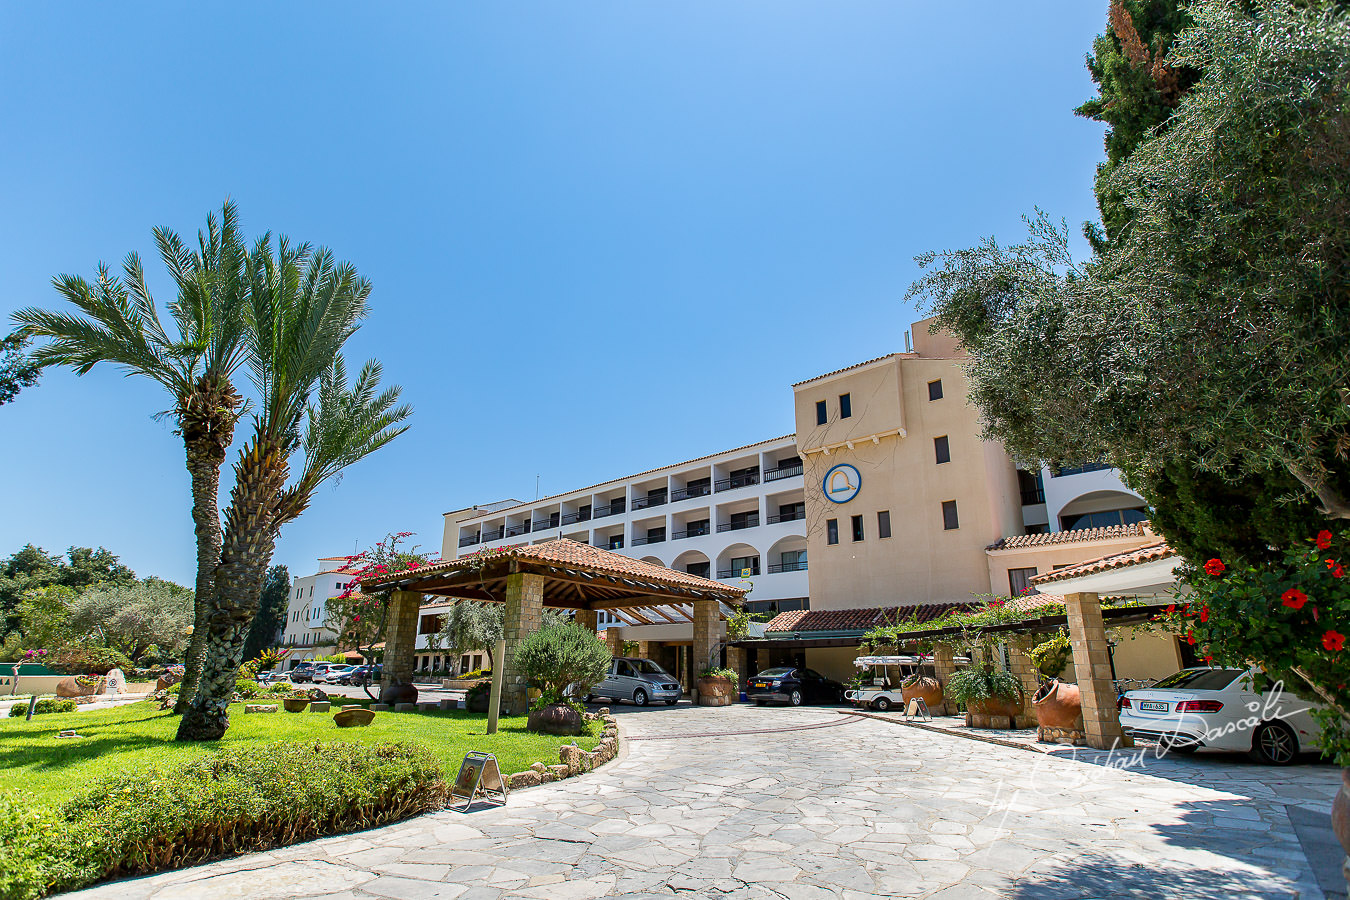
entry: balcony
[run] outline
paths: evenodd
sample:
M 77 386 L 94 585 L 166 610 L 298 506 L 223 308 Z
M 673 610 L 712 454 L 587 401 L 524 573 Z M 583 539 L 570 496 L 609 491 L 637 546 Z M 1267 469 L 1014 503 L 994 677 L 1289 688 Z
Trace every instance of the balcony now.
M 657 495 L 653 496 L 635 498 L 632 503 L 632 509 L 635 510 L 643 509 L 667 504 L 668 498 L 665 492 Z
M 768 524 L 774 524 L 801 520 L 805 520 L 805 511 L 802 509 L 790 513 L 770 515 L 766 520 Z
M 1105 463 L 1097 462 L 1099 463 L 1090 463 L 1074 467 L 1065 467 L 1053 470 L 1052 477 L 1064 477 L 1109 469 L 1112 467 Z
M 505 537 L 514 537 L 530 533 L 530 523 L 526 522 L 517 525 L 509 526 L 505 529 Z
M 687 499 L 709 496 L 712 492 L 712 487 L 708 484 L 686 486 L 685 488 L 677 489 L 670 494 L 670 501 L 675 502 Z
M 759 484 L 759 476 L 757 472 L 752 472 L 736 475 L 726 479 L 718 480 L 715 484 L 715 489 L 719 492 Z
M 481 540 L 484 542 L 488 542 L 498 540 L 504 537 L 505 533 L 505 528 L 498 528 L 496 529 L 489 529 L 482 532 Z
M 727 569 L 718 571 L 717 576 L 719 580 L 728 578 L 739 577 L 743 577 L 744 569 Z M 750 576 L 758 576 L 760 573 L 760 567 L 757 565 L 750 568 Z
M 701 536 L 705 536 L 711 533 L 707 525 L 699 529 L 691 529 L 684 531 L 678 531 L 673 533 L 672 540 L 677 540 Z
M 1041 504 L 1046 502 L 1043 488 L 1021 489 L 1021 502 L 1023 506 Z
M 610 503 L 608 506 L 598 507 L 593 511 L 592 518 L 597 519 L 623 514 L 626 509 L 626 503 L 622 500 L 618 500 Z
M 561 525 L 568 525 L 591 520 L 591 515 L 589 511 L 583 511 L 579 512 L 566 514 L 561 517 Z
M 777 564 L 771 564 L 767 571 L 771 574 L 799 571 L 807 571 L 808 565 L 806 560 L 800 560 L 795 562 L 788 562 Z
M 559 521 L 558 517 L 554 516 L 547 520 L 540 520 L 532 522 L 532 530 L 539 531 L 548 530 L 559 526 Z
M 634 538 L 631 543 L 631 546 L 642 546 L 651 544 L 662 543 L 666 541 L 666 537 L 663 533 L 662 535 Z
M 746 529 L 760 526 L 758 516 L 752 516 L 741 522 L 732 522 L 718 525 L 717 532 L 721 533 Z
M 773 469 L 766 470 L 764 474 L 764 481 L 767 482 L 800 475 L 803 475 L 803 465 L 800 461 L 794 464 Z
M 461 548 L 471 546 L 478 544 L 481 538 L 479 534 L 475 534 L 459 538 L 458 546 Z

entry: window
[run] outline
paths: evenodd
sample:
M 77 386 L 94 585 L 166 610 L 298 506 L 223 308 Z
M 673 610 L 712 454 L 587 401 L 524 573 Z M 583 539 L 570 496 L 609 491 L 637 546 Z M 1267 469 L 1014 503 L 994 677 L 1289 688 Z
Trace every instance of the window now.
M 1132 508 L 1128 509 L 1105 511 L 1060 517 L 1062 529 L 1066 531 L 1084 529 L 1136 524 L 1147 519 L 1147 511 L 1143 508 Z
M 733 557 L 730 562 L 730 567 L 734 576 L 741 576 L 748 570 L 751 575 L 759 575 L 759 556 L 747 556 L 745 557 Z
M 309 588 L 309 596 L 312 597 L 313 595 L 313 586 L 312 584 Z
M 931 402 L 942 398 L 943 394 L 942 383 L 940 379 L 928 382 L 928 395 Z
M 686 571 L 690 574 L 699 577 L 708 578 L 710 575 L 710 562 L 692 562 L 687 564 Z
M 798 571 L 806 569 L 807 555 L 807 550 L 790 550 L 780 552 L 780 569 L 785 572 Z
M 1035 566 L 1027 568 L 1017 568 L 1009 570 L 1009 583 L 1011 594 L 1015 596 L 1036 592 L 1029 579 L 1039 573 Z
M 743 512 L 733 513 L 730 518 L 730 524 L 731 530 L 739 530 L 752 527 L 757 527 L 759 524 L 759 514 L 757 510 Z
M 891 527 L 889 511 L 879 511 L 877 515 L 878 517 L 878 534 L 879 538 L 887 538 L 891 537 Z
M 616 535 L 608 538 L 607 549 L 612 550 L 622 549 L 624 544 L 623 537 L 622 535 Z
M 829 519 L 826 524 L 827 526 L 827 543 L 833 545 L 839 543 L 838 524 L 837 519 Z
M 841 419 L 851 417 L 851 395 L 846 393 L 839 396 L 840 414 Z
M 938 464 L 942 464 L 950 462 L 950 458 L 949 440 L 947 436 L 941 436 L 934 439 L 936 462 Z
M 945 530 L 954 530 L 959 528 L 957 504 L 956 500 L 951 500 L 942 502 L 942 511 Z
M 852 541 L 857 542 L 862 541 L 864 537 L 863 517 L 860 515 L 855 515 L 851 517 L 851 527 Z
M 816 402 L 816 416 L 818 425 L 823 425 L 827 423 L 827 406 L 826 401 L 822 400 Z

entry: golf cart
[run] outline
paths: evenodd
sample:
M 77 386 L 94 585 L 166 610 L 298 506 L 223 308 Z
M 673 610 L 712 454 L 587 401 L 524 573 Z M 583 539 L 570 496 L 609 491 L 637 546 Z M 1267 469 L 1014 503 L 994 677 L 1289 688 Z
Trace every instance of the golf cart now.
M 901 682 L 907 676 L 917 673 L 926 658 L 915 656 L 861 656 L 853 661 L 858 669 L 871 669 L 870 676 L 864 674 L 861 687 L 845 691 L 845 698 L 860 708 L 870 708 L 885 712 L 893 707 L 903 707 Z M 901 671 L 900 677 L 892 681 L 888 674 L 888 669 L 898 667 Z

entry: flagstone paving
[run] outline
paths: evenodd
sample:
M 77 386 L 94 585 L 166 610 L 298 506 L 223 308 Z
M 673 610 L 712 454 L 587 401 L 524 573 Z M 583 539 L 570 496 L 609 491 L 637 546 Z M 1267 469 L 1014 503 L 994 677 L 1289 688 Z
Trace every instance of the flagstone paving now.
M 691 708 L 617 708 L 626 738 L 624 756 L 592 774 L 513 794 L 508 805 L 464 814 L 446 811 L 383 828 L 91 889 L 73 896 L 88 900 L 357 898 L 491 900 L 502 897 L 578 900 L 601 897 L 856 898 L 876 896 L 952 898 L 1279 897 L 1322 898 L 1288 816 L 1290 805 L 1317 815 L 1328 813 L 1340 775 L 1328 765 L 1265 769 L 1231 757 L 1153 758 L 1082 752 L 1077 759 L 994 745 L 819 709 Z

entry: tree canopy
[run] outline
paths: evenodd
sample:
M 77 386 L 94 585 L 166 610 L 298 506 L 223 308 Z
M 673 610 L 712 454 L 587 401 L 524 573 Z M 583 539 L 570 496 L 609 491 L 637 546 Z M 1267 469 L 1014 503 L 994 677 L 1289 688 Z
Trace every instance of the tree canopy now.
M 278 646 L 278 631 L 284 627 L 290 589 L 290 577 L 286 565 L 275 565 L 268 569 L 260 597 L 258 612 L 250 626 L 242 657 L 247 660 L 258 658 L 263 651 Z
M 18 608 L 26 592 L 53 586 L 62 586 L 78 592 L 92 585 L 106 583 L 125 586 L 136 583 L 138 577 L 130 568 L 120 563 L 118 557 L 104 548 L 69 547 L 65 557 L 51 554 L 32 544 L 27 544 L 0 564 L 0 614 L 5 617 L 5 635 L 19 627 Z

